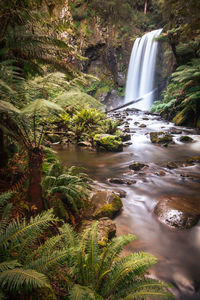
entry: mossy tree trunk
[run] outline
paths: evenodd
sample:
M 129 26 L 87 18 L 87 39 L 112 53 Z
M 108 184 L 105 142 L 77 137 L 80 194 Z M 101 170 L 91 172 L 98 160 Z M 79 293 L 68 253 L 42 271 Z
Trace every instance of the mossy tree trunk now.
M 43 153 L 42 149 L 38 147 L 35 148 L 29 149 L 28 153 L 29 163 L 29 169 L 30 175 L 29 180 L 28 197 L 28 201 L 29 201 L 31 205 L 35 205 L 37 207 L 38 211 L 44 210 L 44 206 L 42 194 L 42 188 L 41 184 L 42 178 L 42 171 Z

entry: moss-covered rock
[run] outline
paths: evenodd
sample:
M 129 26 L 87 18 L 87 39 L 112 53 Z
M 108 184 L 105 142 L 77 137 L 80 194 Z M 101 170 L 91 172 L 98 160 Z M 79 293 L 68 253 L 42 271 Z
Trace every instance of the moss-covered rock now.
M 119 152 L 123 151 L 123 144 L 120 137 L 116 136 L 117 135 L 101 134 L 96 134 L 94 137 L 94 141 L 93 139 L 94 144 L 98 151 L 106 151 L 115 152 Z
M 187 136 L 181 136 L 180 139 L 181 142 L 188 143 L 193 142 L 193 139 L 191 137 Z
M 107 217 L 111 219 L 113 219 L 121 210 L 123 206 L 122 201 L 119 195 L 113 193 L 109 195 L 103 205 L 100 205 L 95 211 L 93 215 L 94 218 L 98 219 L 103 217 Z
M 187 159 L 188 164 L 189 163 L 197 162 L 200 163 L 200 156 L 194 156 Z
M 161 144 L 172 143 L 173 141 L 172 135 L 166 132 L 150 132 L 150 138 L 152 143 Z
M 178 168 L 178 165 L 174 162 L 168 162 L 167 165 L 168 170 L 169 169 L 173 169 Z

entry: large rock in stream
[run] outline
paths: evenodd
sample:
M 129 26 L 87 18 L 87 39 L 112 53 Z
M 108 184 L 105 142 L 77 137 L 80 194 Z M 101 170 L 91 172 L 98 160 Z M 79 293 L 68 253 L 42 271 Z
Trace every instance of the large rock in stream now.
M 123 144 L 120 137 L 116 136 L 117 135 L 101 134 L 96 134 L 94 137 L 94 143 L 98 151 L 106 151 L 115 152 L 119 152 L 123 151 Z
M 94 205 L 96 207 L 94 213 L 93 212 L 93 217 L 97 219 L 104 217 L 108 217 L 108 218 L 112 219 L 121 212 L 123 205 L 120 196 L 112 192 L 105 190 L 101 190 L 103 191 L 98 191 L 92 196 L 91 201 Z
M 150 132 L 150 138 L 152 143 L 159 144 L 166 144 L 173 143 L 173 140 L 172 135 L 167 132 Z
M 154 212 L 156 215 L 159 221 L 171 227 L 174 227 L 180 229 L 187 229 L 192 227 L 197 224 L 200 218 L 200 196 L 199 199 L 195 199 L 191 197 L 182 195 L 170 195 L 172 196 L 167 196 L 162 198 L 155 207 Z

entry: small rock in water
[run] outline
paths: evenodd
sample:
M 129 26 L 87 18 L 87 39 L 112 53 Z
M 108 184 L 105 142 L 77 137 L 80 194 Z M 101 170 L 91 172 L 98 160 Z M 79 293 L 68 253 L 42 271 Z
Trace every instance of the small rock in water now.
M 165 176 L 167 174 L 162 170 L 160 170 L 154 174 L 158 175 L 156 176 Z
M 121 178 L 110 178 L 109 181 L 110 183 L 121 184 L 126 184 L 126 180 Z
M 193 142 L 193 139 L 191 137 L 187 136 L 181 136 L 180 139 L 181 142 L 185 142 L 188 143 Z
M 188 164 L 189 163 L 197 162 L 200 163 L 200 156 L 194 156 L 187 159 Z
M 136 162 L 135 162 L 130 165 L 129 166 L 130 169 L 136 171 L 140 171 L 142 169 L 146 166 L 148 165 L 142 163 Z
M 177 128 L 172 128 L 170 131 L 171 134 L 182 134 L 182 130 L 176 129 Z
M 172 162 L 168 162 L 167 165 L 168 170 L 169 169 L 173 169 L 178 168 L 178 165 L 176 163 Z
M 144 124 L 141 124 L 139 127 L 143 128 L 148 127 Z
M 149 118 L 148 117 L 144 117 L 141 119 L 145 120 L 149 120 Z

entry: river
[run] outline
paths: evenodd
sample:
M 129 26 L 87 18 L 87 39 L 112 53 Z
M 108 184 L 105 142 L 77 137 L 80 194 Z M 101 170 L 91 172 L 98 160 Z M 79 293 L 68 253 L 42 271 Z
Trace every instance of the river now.
M 166 147 L 154 144 L 150 140 L 149 133 L 153 131 L 169 131 L 175 127 L 173 124 L 163 120 L 158 116 L 149 114 L 141 111 L 132 111 L 128 109 L 112 114 L 125 120 L 125 124 L 121 125 L 121 129 L 127 128 L 131 135 L 131 145 L 127 145 L 121 153 L 103 153 L 85 149 L 71 145 L 67 146 L 56 146 L 57 152 L 61 161 L 67 166 L 75 165 L 84 167 L 91 178 L 93 178 L 94 182 L 103 188 L 114 190 L 120 188 L 126 192 L 126 196 L 123 200 L 123 211 L 115 220 L 117 227 L 117 234 L 124 234 L 131 233 L 137 236 L 138 239 L 130 244 L 125 251 L 128 253 L 135 251 L 145 251 L 155 255 L 158 259 L 158 263 L 150 270 L 151 276 L 167 281 L 173 284 L 173 289 L 174 299 L 179 300 L 190 300 L 200 299 L 200 223 L 190 229 L 179 229 L 167 226 L 159 221 L 154 212 L 154 208 L 160 199 L 170 196 L 189 199 L 188 201 L 200 205 L 200 164 L 188 165 L 184 163 L 175 169 L 170 169 L 165 166 L 170 161 L 177 162 L 185 162 L 187 158 L 196 155 L 200 155 L 200 136 L 198 131 L 186 128 L 176 127 L 183 134 L 173 134 L 173 139 L 175 143 Z M 130 185 L 112 184 L 107 179 L 116 177 L 134 180 L 137 182 Z M 146 163 L 147 167 L 138 172 L 131 171 L 128 166 L 134 161 Z M 191 143 L 184 143 L 180 142 L 180 136 L 187 134 L 195 140 Z

